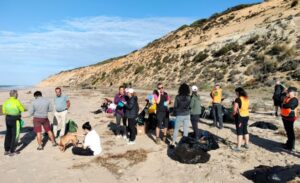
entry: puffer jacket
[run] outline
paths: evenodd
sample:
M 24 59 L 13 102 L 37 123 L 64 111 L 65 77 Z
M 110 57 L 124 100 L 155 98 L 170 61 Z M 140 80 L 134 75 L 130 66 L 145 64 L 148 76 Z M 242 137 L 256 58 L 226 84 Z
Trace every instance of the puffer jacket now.
M 127 100 L 127 104 L 125 106 L 126 110 L 125 111 L 125 117 L 128 118 L 137 118 L 139 110 L 138 99 L 136 96 L 134 96 L 132 97 Z

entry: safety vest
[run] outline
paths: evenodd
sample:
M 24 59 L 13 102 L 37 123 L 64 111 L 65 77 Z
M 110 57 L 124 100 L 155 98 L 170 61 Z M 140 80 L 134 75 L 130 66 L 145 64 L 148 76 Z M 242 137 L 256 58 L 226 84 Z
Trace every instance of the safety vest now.
M 14 98 L 15 97 L 10 97 L 9 99 L 5 101 L 2 107 L 2 111 L 4 115 L 6 115 L 17 116 L 21 114 L 21 112 L 25 112 L 23 111 L 25 110 L 23 106 L 18 99 Z
M 298 107 L 297 107 L 293 110 L 290 108 L 281 108 L 281 116 L 284 117 L 298 117 Z M 289 102 L 292 98 L 288 97 L 286 97 L 283 102 L 283 104 L 288 104 Z
M 242 97 L 240 97 L 241 103 L 241 108 L 239 110 L 239 115 L 242 117 L 248 117 L 249 115 L 249 103 L 250 103 L 248 98 Z
M 214 90 L 211 92 L 212 100 L 213 98 L 213 103 L 221 103 L 222 97 L 222 89 L 217 89 L 219 90 Z

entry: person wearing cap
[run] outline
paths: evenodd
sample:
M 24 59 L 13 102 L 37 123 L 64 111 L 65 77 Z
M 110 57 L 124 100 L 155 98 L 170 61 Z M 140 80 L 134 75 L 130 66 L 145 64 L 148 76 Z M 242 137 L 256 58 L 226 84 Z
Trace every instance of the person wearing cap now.
M 2 106 L 2 113 L 7 116 L 5 117 L 7 131 L 6 132 L 4 146 L 5 151 L 4 154 L 5 155 L 13 156 L 19 153 L 20 152 L 15 152 L 16 144 L 17 127 L 19 122 L 21 118 L 21 113 L 25 111 L 25 109 L 21 102 L 18 99 L 18 94 L 17 90 L 12 90 L 9 92 L 10 98 L 6 100 Z
M 275 109 L 275 116 L 278 116 L 278 110 L 281 105 L 282 101 L 282 97 L 284 94 L 285 89 L 286 91 L 286 87 L 282 84 L 281 83 L 278 79 L 274 88 L 273 98 L 272 96 L 272 98 L 274 103 Z
M 296 96 L 297 88 L 293 87 L 289 87 L 288 90 L 288 94 L 283 101 L 282 105 L 281 106 L 281 113 L 282 119 L 287 136 L 288 140 L 287 141 L 284 145 L 284 148 L 288 150 L 293 150 L 295 147 L 295 142 L 294 123 L 298 116 L 298 109 L 299 101 L 297 97 Z
M 192 93 L 190 106 L 191 112 L 191 120 L 192 126 L 194 133 L 195 139 L 198 140 L 199 138 L 199 134 L 198 123 L 200 118 L 201 112 L 201 107 L 200 96 L 198 94 L 198 87 L 194 85 L 193 87 L 192 85 Z
M 222 89 L 221 89 L 219 84 L 217 83 L 216 83 L 213 90 L 212 90 L 210 95 L 212 99 L 212 109 L 214 126 L 219 127 L 217 128 L 222 129 L 223 127 L 223 120 L 222 107 L 221 103 L 222 99 Z
M 125 116 L 128 120 L 128 124 L 129 140 L 128 145 L 132 145 L 135 144 L 136 135 L 137 135 L 136 123 L 136 119 L 138 116 L 139 109 L 138 100 L 137 96 L 135 94 L 134 89 L 130 88 L 129 90 L 128 88 L 128 99 L 126 103 L 125 101 Z

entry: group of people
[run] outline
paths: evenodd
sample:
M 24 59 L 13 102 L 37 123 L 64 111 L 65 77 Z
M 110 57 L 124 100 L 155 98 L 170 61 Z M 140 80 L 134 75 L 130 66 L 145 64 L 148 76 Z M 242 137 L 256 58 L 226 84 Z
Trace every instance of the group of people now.
M 34 99 L 29 109 L 29 115 L 33 117 L 33 129 L 36 134 L 36 137 L 38 145 L 37 150 L 43 150 L 45 144 L 43 144 L 42 139 L 42 127 L 47 134 L 52 143 L 53 148 L 58 145 L 56 139 L 65 135 L 66 131 L 67 114 L 70 107 L 70 101 L 66 95 L 62 95 L 62 90 L 58 86 L 55 90 L 56 96 L 54 99 L 54 104 L 55 108 L 54 112 L 55 120 L 53 120 L 53 133 L 52 131 L 50 122 L 48 118 L 48 113 L 53 111 L 53 106 L 51 102 L 47 99 L 43 97 L 41 91 L 37 91 L 33 93 Z M 24 106 L 18 99 L 18 92 L 15 90 L 11 90 L 9 94 L 10 98 L 3 103 L 2 108 L 2 112 L 6 117 L 6 123 L 7 131 L 5 137 L 5 150 L 4 155 L 13 156 L 20 153 L 16 150 L 17 140 L 17 132 L 21 130 L 19 129 L 22 116 L 22 114 L 25 110 Z M 76 147 L 72 149 L 73 153 L 79 155 L 97 155 L 101 153 L 100 138 L 96 131 L 92 130 L 92 128 L 88 121 L 82 127 L 85 134 L 85 140 L 82 148 Z
M 55 89 L 56 96 L 54 99 L 55 108 L 54 115 L 56 119 L 53 123 L 53 133 L 48 117 L 48 113 L 54 111 L 50 101 L 42 96 L 42 92 L 38 91 L 34 92 L 34 99 L 28 113 L 33 117 L 34 132 L 36 133 L 38 146 L 37 150 L 43 150 L 44 144 L 42 144 L 42 127 L 43 127 L 54 147 L 57 146 L 56 139 L 65 135 L 65 129 L 68 111 L 70 107 L 70 100 L 66 95 L 62 95 L 62 91 L 59 87 Z M 183 136 L 188 136 L 190 122 L 194 133 L 194 138 L 200 141 L 200 135 L 198 125 L 202 111 L 200 97 L 198 93 L 198 87 L 194 85 L 191 88 L 188 84 L 184 83 L 179 86 L 178 93 L 175 98 L 172 114 L 176 117 L 173 136 L 169 145 L 175 146 L 177 143 L 177 136 L 181 125 L 183 125 Z M 125 139 L 129 145 L 134 145 L 137 133 L 136 122 L 139 113 L 139 105 L 138 98 L 134 89 L 120 86 L 118 92 L 115 96 L 113 101 L 116 106 L 115 112 L 116 122 L 116 137 Z M 149 112 L 148 125 L 149 129 L 155 130 L 155 141 L 158 145 L 163 141 L 168 143 L 167 133 L 169 122 L 171 98 L 165 90 L 163 84 L 159 83 L 151 96 L 146 99 L 150 105 L 148 111 Z M 294 123 L 298 116 L 298 106 L 299 102 L 296 96 L 297 88 L 293 87 L 285 88 L 277 81 L 273 98 L 274 100 L 274 105 L 281 109 L 281 114 L 284 126 L 288 139 L 284 147 L 289 150 L 295 149 L 295 142 Z M 17 132 L 21 121 L 21 115 L 26 109 L 18 99 L 18 93 L 15 89 L 10 92 L 10 98 L 3 103 L 2 111 L 5 116 L 7 130 L 4 143 L 5 155 L 13 156 L 19 153 L 16 149 Z M 232 149 L 235 151 L 241 151 L 241 148 L 249 149 L 249 136 L 247 128 L 249 119 L 249 111 L 250 101 L 246 91 L 242 87 L 235 88 L 236 98 L 233 103 L 233 115 L 235 119 L 237 139 L 237 146 Z M 85 137 L 83 147 L 73 147 L 72 152 L 78 155 L 97 155 L 101 153 L 100 137 L 87 121 L 82 127 Z M 219 84 L 216 84 L 210 94 L 212 101 L 213 125 L 219 129 L 223 129 L 222 99 L 222 90 Z M 278 115 L 278 110 L 276 107 L 276 115 Z
M 191 123 L 195 139 L 200 141 L 200 135 L 198 125 L 202 111 L 200 97 L 198 93 L 198 87 L 194 85 L 191 87 L 185 83 L 179 87 L 178 93 L 175 98 L 173 110 L 173 115 L 176 117 L 174 131 L 170 144 L 173 146 L 177 144 L 177 137 L 180 126 L 183 125 L 183 136 L 188 136 L 189 128 Z M 116 113 L 116 122 L 117 126 L 116 133 L 118 139 L 122 137 L 131 145 L 135 143 L 136 134 L 136 124 L 135 120 L 138 115 L 138 99 L 133 89 L 127 89 L 123 86 L 119 86 L 119 92 L 115 95 L 114 102 L 117 106 Z M 167 133 L 169 122 L 170 108 L 168 107 L 171 103 L 171 98 L 164 90 L 163 84 L 159 83 L 156 90 L 146 99 L 150 104 L 148 111 L 149 112 L 148 123 L 147 122 L 148 129 L 155 129 L 155 133 L 156 137 L 155 141 L 158 145 L 163 141 L 167 143 Z M 237 146 L 231 149 L 235 151 L 241 151 L 241 148 L 249 149 L 249 137 L 248 128 L 250 101 L 247 92 L 241 86 L 235 89 L 236 98 L 233 103 L 233 112 L 232 114 L 235 120 L 237 139 Z M 297 88 L 293 87 L 290 87 L 279 92 L 281 97 L 274 102 L 281 110 L 281 115 L 288 139 L 284 147 L 289 150 L 295 149 L 295 144 L 294 123 L 299 115 L 297 109 L 299 101 L 296 96 Z M 221 86 L 217 82 L 210 94 L 212 102 L 213 126 L 222 129 L 223 127 L 223 110 L 222 103 L 223 99 Z M 277 83 L 275 88 L 276 94 L 282 86 L 276 86 L 281 83 Z M 278 109 L 276 109 L 276 114 L 278 113 Z M 129 140 L 127 137 L 129 133 Z

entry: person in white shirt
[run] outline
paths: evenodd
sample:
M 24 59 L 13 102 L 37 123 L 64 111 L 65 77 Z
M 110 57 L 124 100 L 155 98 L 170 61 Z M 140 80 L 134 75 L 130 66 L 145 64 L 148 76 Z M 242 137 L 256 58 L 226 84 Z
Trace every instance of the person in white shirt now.
M 83 124 L 82 128 L 85 132 L 86 134 L 84 142 L 83 147 L 73 147 L 72 151 L 74 155 L 89 156 L 94 156 L 99 155 L 102 151 L 100 138 L 96 131 L 94 130 L 92 130 L 92 128 L 89 122 L 87 122 Z

